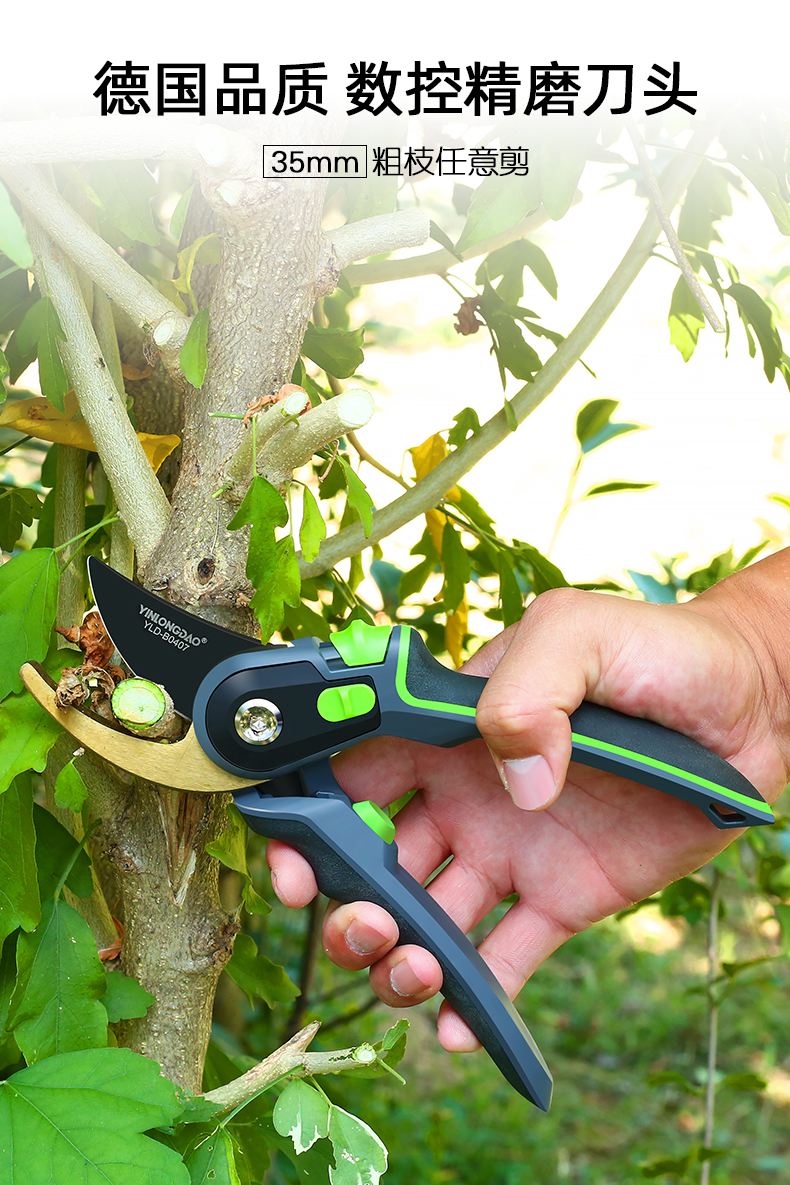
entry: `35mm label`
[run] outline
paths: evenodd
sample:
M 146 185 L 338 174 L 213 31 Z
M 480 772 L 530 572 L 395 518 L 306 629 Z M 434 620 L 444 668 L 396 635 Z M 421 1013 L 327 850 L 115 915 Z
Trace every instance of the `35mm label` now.
M 263 145 L 263 177 L 269 179 L 287 178 L 314 179 L 354 179 L 367 177 L 367 145 L 336 145 L 315 144 L 311 145 Z

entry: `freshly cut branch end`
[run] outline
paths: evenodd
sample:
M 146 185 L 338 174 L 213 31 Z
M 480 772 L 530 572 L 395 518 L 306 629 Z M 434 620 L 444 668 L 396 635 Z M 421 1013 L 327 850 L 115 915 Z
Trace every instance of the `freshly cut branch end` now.
M 177 719 L 171 697 L 163 687 L 148 680 L 140 678 L 129 678 L 119 683 L 112 694 L 111 703 L 113 713 L 118 722 L 131 731 L 152 738 L 159 738 L 173 733 L 173 726 Z

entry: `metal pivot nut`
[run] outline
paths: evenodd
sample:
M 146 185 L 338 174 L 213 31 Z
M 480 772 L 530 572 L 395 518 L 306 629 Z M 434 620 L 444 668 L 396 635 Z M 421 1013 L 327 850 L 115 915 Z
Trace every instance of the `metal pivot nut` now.
M 255 745 L 265 745 L 274 741 L 282 730 L 282 716 L 278 706 L 268 700 L 255 698 L 244 701 L 235 713 L 234 722 L 237 734 L 247 743 Z

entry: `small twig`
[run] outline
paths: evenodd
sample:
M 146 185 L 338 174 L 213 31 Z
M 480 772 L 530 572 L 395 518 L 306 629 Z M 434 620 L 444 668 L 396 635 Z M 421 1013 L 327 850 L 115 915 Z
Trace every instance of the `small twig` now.
M 216 1105 L 218 1109 L 227 1110 L 237 1106 L 285 1076 L 300 1078 L 355 1069 L 365 1064 L 357 1055 L 357 1047 L 325 1052 L 306 1052 L 307 1047 L 316 1035 L 320 1027 L 319 1022 L 314 1022 L 300 1031 L 284 1045 L 240 1077 L 225 1085 L 199 1096 Z
M 381 1002 L 377 995 L 371 995 L 365 1004 L 346 1014 L 337 1016 L 327 1021 L 323 1022 L 322 1028 L 324 1032 L 340 1026 L 352 1023 L 366 1014 Z
M 369 453 L 359 441 L 355 432 L 351 431 L 346 433 L 346 438 L 356 451 L 362 461 L 367 463 L 380 472 L 406 489 L 411 488 L 408 482 L 401 476 L 390 470 Z
M 285 1035 L 289 1037 L 299 1030 L 306 1012 L 312 1006 L 311 995 L 312 984 L 321 934 L 323 910 L 320 895 L 313 898 L 308 908 L 307 927 L 305 933 L 299 980 L 300 995 L 296 999 L 285 1029 Z
M 684 277 L 708 323 L 716 333 L 724 333 L 725 329 L 707 298 L 685 253 L 667 212 L 659 185 L 646 152 L 644 142 L 632 121 L 629 121 L 628 131 L 637 155 L 644 180 L 654 208 L 671 248 Z
M 708 965 L 707 969 L 708 1005 L 708 1055 L 705 1112 L 704 1147 L 708 1148 L 712 1147 L 715 1117 L 715 1083 L 717 1063 L 717 1050 L 719 1003 L 715 996 L 715 985 L 718 975 L 718 919 L 721 881 L 721 872 L 714 867 L 712 882 L 709 915 L 707 953 Z M 700 1180 L 700 1185 L 709 1185 L 712 1161 L 703 1162 Z

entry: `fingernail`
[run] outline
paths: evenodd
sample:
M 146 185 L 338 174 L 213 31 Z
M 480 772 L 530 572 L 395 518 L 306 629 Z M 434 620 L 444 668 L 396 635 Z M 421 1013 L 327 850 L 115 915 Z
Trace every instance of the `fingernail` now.
M 275 894 L 279 896 L 278 889 L 278 883 L 276 873 L 270 869 L 271 884 Z
M 372 927 L 357 919 L 353 919 L 345 932 L 346 942 L 353 952 L 362 955 L 368 955 L 372 954 L 387 944 L 387 938 Z
M 390 974 L 390 984 L 395 993 L 400 996 L 409 997 L 423 992 L 428 985 L 421 980 L 412 969 L 407 960 L 404 959 L 395 965 Z
M 521 759 L 505 760 L 502 764 L 505 784 L 516 806 L 524 810 L 538 810 L 552 799 L 556 790 L 556 784 L 549 764 L 541 755 Z

